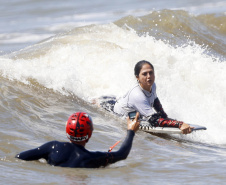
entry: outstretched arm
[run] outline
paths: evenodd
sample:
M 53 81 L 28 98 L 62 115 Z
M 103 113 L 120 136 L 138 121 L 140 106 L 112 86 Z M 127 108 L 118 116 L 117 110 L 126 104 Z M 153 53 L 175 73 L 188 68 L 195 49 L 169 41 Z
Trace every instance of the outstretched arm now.
M 151 116 L 149 120 L 149 121 L 153 126 L 168 127 L 177 127 L 181 129 L 183 134 L 186 134 L 191 133 L 192 129 L 189 125 L 183 122 L 171 119 L 168 119 L 168 117 L 163 108 L 161 104 L 159 99 L 157 97 L 154 101 L 154 105 L 153 106 L 157 113 Z
M 126 159 L 132 147 L 132 144 L 135 133 L 139 128 L 140 121 L 138 119 L 139 115 L 138 111 L 135 118 L 135 119 L 131 121 L 127 116 L 127 135 L 123 143 L 118 151 L 109 153 L 110 156 L 109 163 L 114 163 L 120 160 Z
M 47 160 L 50 150 L 50 149 L 53 145 L 53 141 L 49 142 L 37 148 L 36 148 L 22 152 L 16 155 L 15 157 L 20 159 L 29 161 L 32 160 L 37 160 L 41 158 L 43 158 Z

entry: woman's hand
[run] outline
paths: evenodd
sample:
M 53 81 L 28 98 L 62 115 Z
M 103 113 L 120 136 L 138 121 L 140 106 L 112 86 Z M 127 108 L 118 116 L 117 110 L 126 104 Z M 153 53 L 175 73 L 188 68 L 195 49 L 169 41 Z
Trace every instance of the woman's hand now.
M 183 134 L 188 134 L 192 132 L 193 128 L 194 127 L 189 127 L 191 126 L 185 123 L 184 122 L 180 128 Z
M 137 112 L 134 120 L 131 121 L 128 116 L 127 119 L 127 129 L 129 130 L 133 130 L 135 133 L 139 128 L 140 121 L 138 120 L 139 116 L 139 112 Z

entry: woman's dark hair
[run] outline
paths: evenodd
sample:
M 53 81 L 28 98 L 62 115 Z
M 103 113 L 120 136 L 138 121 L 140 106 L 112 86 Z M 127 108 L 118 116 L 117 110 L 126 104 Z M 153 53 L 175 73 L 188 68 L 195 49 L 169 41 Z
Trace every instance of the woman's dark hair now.
M 152 68 L 154 72 L 154 66 L 149 62 L 145 60 L 143 60 L 139 61 L 135 66 L 134 71 L 135 76 L 139 76 L 140 71 L 142 67 L 144 64 L 149 64 Z

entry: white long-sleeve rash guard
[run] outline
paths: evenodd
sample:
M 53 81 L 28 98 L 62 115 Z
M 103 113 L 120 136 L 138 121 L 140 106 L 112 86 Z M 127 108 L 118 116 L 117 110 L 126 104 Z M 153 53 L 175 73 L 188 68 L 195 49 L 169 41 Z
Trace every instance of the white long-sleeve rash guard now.
M 118 100 L 117 101 L 114 107 L 114 112 L 122 116 L 128 116 L 128 113 L 134 111 L 138 111 L 142 117 L 143 116 L 148 117 L 154 114 L 155 112 L 153 107 L 154 101 L 157 97 L 156 90 L 156 85 L 155 83 L 152 85 L 151 92 L 145 90 L 138 84 L 131 89 L 131 90 L 127 92 L 127 94 L 122 97 Z

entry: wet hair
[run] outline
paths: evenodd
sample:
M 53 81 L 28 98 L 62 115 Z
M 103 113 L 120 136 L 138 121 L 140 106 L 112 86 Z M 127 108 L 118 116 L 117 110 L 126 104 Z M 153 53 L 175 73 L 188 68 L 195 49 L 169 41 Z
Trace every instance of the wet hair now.
M 135 65 L 134 70 L 134 74 L 135 76 L 139 76 L 139 74 L 141 70 L 141 68 L 142 68 L 144 64 L 149 64 L 153 70 L 154 72 L 154 66 L 149 62 L 145 60 L 142 60 L 140 61 Z

